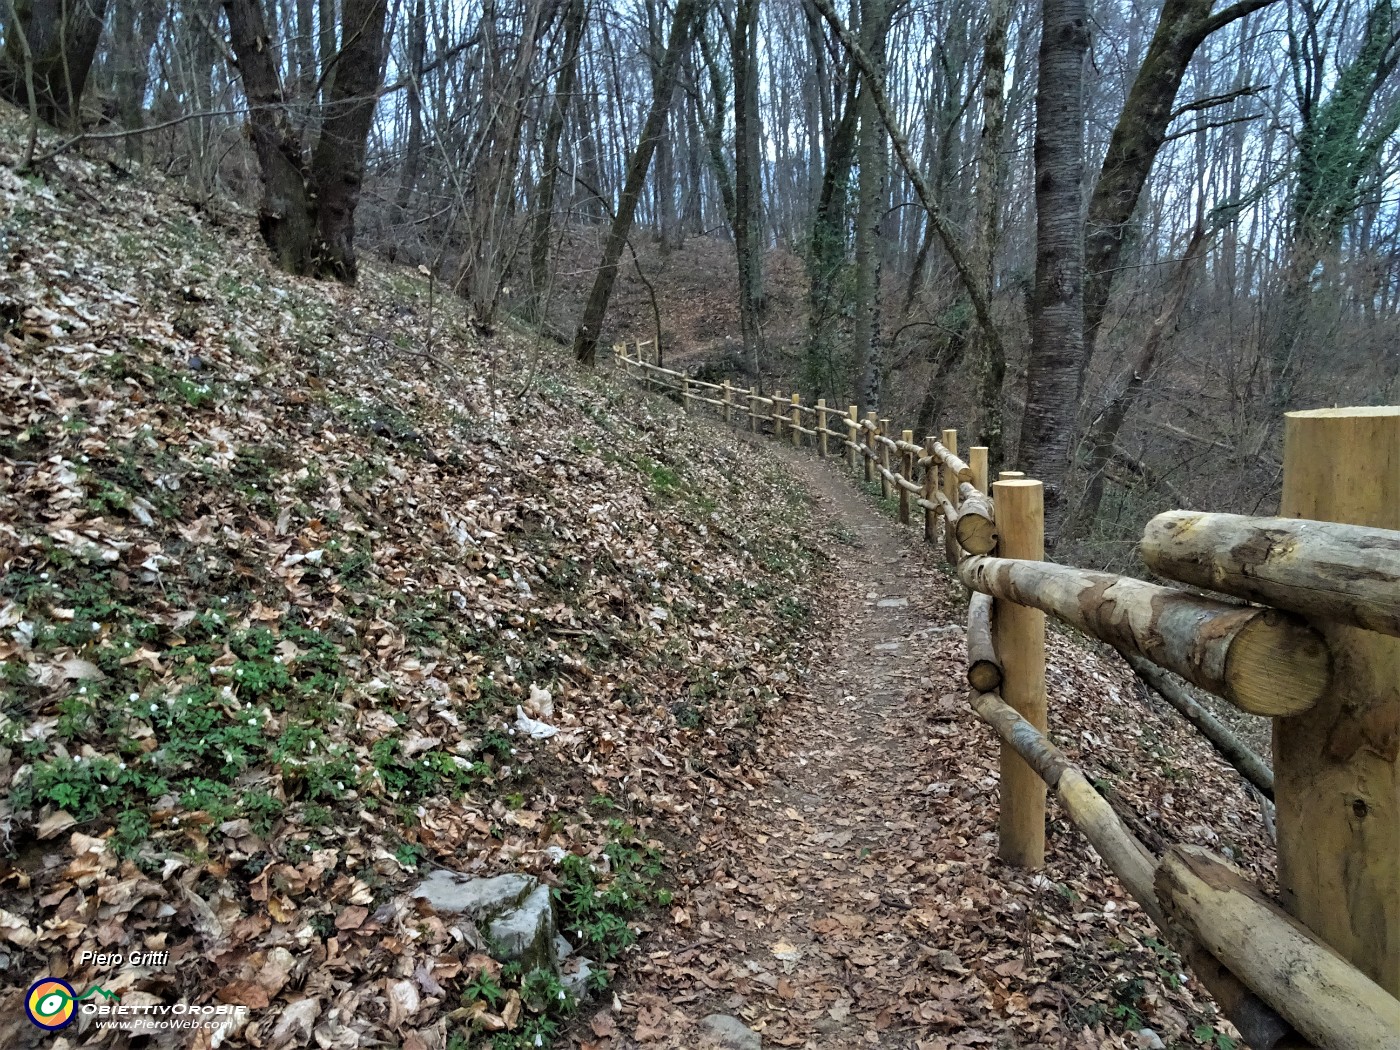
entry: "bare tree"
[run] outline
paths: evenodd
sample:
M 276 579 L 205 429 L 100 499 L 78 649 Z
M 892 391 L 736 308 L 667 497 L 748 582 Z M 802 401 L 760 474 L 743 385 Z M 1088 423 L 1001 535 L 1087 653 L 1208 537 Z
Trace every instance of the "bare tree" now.
M 630 162 L 618 207 L 606 239 L 596 277 L 575 334 L 573 351 L 577 360 L 591 366 L 595 361 L 597 345 L 617 274 L 620 260 L 632 227 L 638 200 L 669 109 L 682 57 L 692 44 L 704 11 L 703 0 L 679 0 L 672 22 L 666 52 L 656 80 L 648 115 Z
M 52 125 L 77 129 L 78 108 L 103 28 L 107 0 L 16 0 L 3 8 L 5 48 L 0 60 L 0 96 L 24 109 L 30 107 L 30 81 L 33 89 L 33 104 L 40 118 Z
M 309 161 L 299 132 L 293 127 L 274 42 L 265 24 L 262 0 L 224 0 L 234 54 L 249 108 L 249 130 L 261 174 L 262 198 L 259 210 L 259 228 L 279 267 L 292 273 L 330 277 L 352 284 L 358 274 L 354 250 L 354 218 L 364 175 L 367 137 L 382 79 L 386 0 L 344 0 L 338 48 L 334 30 L 322 33 L 323 57 L 321 76 L 327 98 L 320 132 Z

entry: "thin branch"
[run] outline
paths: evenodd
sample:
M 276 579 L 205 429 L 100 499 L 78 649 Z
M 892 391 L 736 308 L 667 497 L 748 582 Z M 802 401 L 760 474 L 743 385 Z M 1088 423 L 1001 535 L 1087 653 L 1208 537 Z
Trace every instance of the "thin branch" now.
M 62 143 L 49 152 L 34 159 L 33 164 L 38 165 L 53 159 L 86 142 L 122 139 L 158 131 L 194 120 L 224 116 L 244 116 L 250 111 L 246 108 L 204 111 L 184 115 L 162 122 L 137 128 L 95 133 L 83 132 Z
M 1251 85 L 1236 90 L 1194 100 L 1179 107 L 1172 112 L 1169 118 L 1169 123 L 1188 112 L 1198 111 L 1227 104 L 1239 98 L 1258 95 L 1266 89 L 1267 85 Z

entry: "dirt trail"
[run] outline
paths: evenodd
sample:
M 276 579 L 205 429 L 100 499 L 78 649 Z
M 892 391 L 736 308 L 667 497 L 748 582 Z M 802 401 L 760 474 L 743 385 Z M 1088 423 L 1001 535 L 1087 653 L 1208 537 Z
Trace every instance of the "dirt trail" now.
M 807 679 L 808 698 L 783 713 L 777 751 L 753 774 L 755 790 L 732 801 L 718 828 L 701 842 L 706 877 L 685 904 L 693 917 L 694 941 L 667 952 L 655 937 L 652 964 L 642 973 L 637 1041 L 654 1045 L 703 1046 L 689 1025 L 711 1013 L 731 1014 L 762 1033 L 763 1046 L 852 1047 L 858 1046 L 927 1047 L 958 1045 L 932 1039 L 938 1021 L 960 1021 L 959 1003 L 981 1010 L 982 989 L 965 985 L 963 963 L 933 935 L 949 902 L 944 877 L 958 865 L 958 848 L 940 840 L 949 794 L 967 787 L 940 778 L 942 763 L 932 747 L 953 725 L 939 724 L 919 698 L 956 692 L 963 642 L 961 592 L 936 565 L 936 548 L 923 543 L 920 529 L 895 527 L 839 468 L 787 452 L 784 457 L 811 489 L 825 545 L 836 551 L 826 609 L 817 622 L 828 634 L 828 651 Z
M 810 491 L 816 525 L 809 544 L 830 559 L 813 619 L 817 642 L 806 679 L 764 728 L 753 761 L 732 772 L 712 771 L 712 798 L 695 801 L 700 818 L 673 913 L 645 943 L 650 954 L 586 1026 L 583 1050 L 800 1047 L 821 1050 L 878 1046 L 907 1050 L 1127 1050 L 1227 1045 L 1236 1035 L 1141 910 L 1050 801 L 1044 871 L 1010 870 L 996 858 L 998 740 L 967 706 L 964 591 L 917 527 L 900 527 L 866 495 L 844 466 L 778 447 L 776 453 Z M 1128 668 L 1083 639 L 1052 629 L 1046 638 L 1052 736 L 1155 849 L 1181 841 L 1224 851 L 1268 886 L 1274 855 L 1257 802 L 1188 725 L 1141 689 Z M 718 1015 L 733 1028 L 728 1041 L 709 1038 L 706 1020 Z

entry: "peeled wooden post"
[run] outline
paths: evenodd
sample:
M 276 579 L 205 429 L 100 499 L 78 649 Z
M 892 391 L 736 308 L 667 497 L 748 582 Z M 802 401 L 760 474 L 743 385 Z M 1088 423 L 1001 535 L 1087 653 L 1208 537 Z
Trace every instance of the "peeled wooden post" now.
M 816 415 L 816 426 L 818 433 L 818 453 L 820 458 L 826 458 L 828 454 L 828 443 L 826 402 L 824 397 L 817 400 Z
M 691 410 L 691 381 L 687 375 L 682 378 L 682 401 L 683 411 L 688 414 Z
M 748 428 L 751 433 L 756 433 L 758 429 L 756 410 L 756 394 L 755 387 L 748 387 Z
M 790 420 L 791 424 L 791 443 L 794 448 L 800 448 L 802 443 L 801 420 L 801 401 L 799 393 L 792 393 L 791 400 Z
M 968 464 L 973 472 L 972 484 L 980 493 L 989 494 L 989 448 L 984 446 L 974 446 L 969 449 Z
M 847 447 L 847 459 L 849 468 L 854 472 L 857 462 L 857 444 L 859 439 L 858 406 L 852 405 L 848 407 L 847 433 L 850 443 Z
M 772 399 L 770 407 L 770 415 L 773 426 L 773 435 L 775 439 L 782 440 L 783 411 L 781 405 L 785 399 L 782 393 L 775 390 L 772 395 Z
M 1011 470 L 1013 471 L 1001 471 L 998 475 L 998 480 L 1004 481 L 1009 480 L 1018 480 L 1026 478 L 1024 472 Z
M 934 453 L 935 438 L 926 435 L 923 445 L 926 462 L 924 467 L 923 486 L 921 496 L 924 512 L 924 537 L 926 542 L 933 543 L 936 539 L 936 498 L 938 487 L 938 463 Z
M 881 498 L 888 499 L 890 495 L 890 484 L 888 480 L 887 473 L 890 469 L 889 447 L 881 441 L 878 445 L 879 459 L 879 466 L 883 469 L 880 475 Z M 887 418 L 880 418 L 879 423 L 879 436 L 888 438 L 891 420 Z
M 867 411 L 865 420 L 864 475 L 867 484 L 873 482 L 875 475 L 875 438 L 877 430 L 877 423 L 874 411 Z
M 945 546 L 945 557 L 950 564 L 956 565 L 960 558 L 960 550 L 957 542 L 954 522 L 945 518 L 944 526 Z M 943 494 L 955 510 L 958 506 L 959 498 L 958 488 L 959 480 L 951 470 L 945 469 L 943 473 Z M 952 455 L 958 455 L 957 429 L 944 429 L 942 433 L 941 443 Z
M 911 504 L 909 490 L 902 485 L 899 488 L 899 523 L 908 525 L 911 520 Z M 912 481 L 914 466 L 914 457 L 907 447 L 901 451 L 901 467 L 899 473 L 907 481 Z M 912 444 L 913 430 L 903 430 L 902 435 L 902 442 L 907 446 Z
M 732 423 L 731 388 L 729 380 L 725 379 L 722 384 L 723 388 L 723 405 L 722 409 L 724 422 L 728 425 Z
M 1273 733 L 1278 842 L 1278 879 L 1282 901 L 1289 912 L 1391 994 L 1400 998 L 1400 703 L 1400 639 L 1318 617 L 1313 623 L 1329 644 L 1336 665 L 1331 685 L 1317 705 L 1303 714 L 1275 719 Z M 1281 516 L 1400 530 L 1400 406 L 1296 411 L 1286 414 Z
M 1004 601 L 996 601 L 992 612 L 994 649 L 1003 669 L 1002 695 L 1005 702 L 1043 733 L 1048 727 L 1045 685 L 1045 613 Z M 1000 857 L 1010 865 L 1035 869 L 1044 865 L 1046 782 L 1008 745 L 1002 743 L 1000 759 Z M 1044 554 L 1043 484 L 1039 481 L 1017 480 L 995 483 L 993 492 L 1000 530 L 1000 549 L 1007 558 L 1042 561 Z M 944 431 L 943 444 L 951 450 L 956 446 L 949 443 L 950 431 Z

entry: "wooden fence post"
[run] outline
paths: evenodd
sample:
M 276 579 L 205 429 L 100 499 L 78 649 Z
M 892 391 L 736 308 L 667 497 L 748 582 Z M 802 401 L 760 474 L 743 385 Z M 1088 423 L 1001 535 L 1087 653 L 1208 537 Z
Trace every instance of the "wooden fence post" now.
M 960 552 L 957 542 L 954 523 L 944 519 L 945 556 L 950 565 L 956 565 L 960 559 Z M 955 510 L 959 505 L 959 480 L 954 472 L 945 467 L 942 472 L 943 480 L 943 493 Z M 943 429 L 941 443 L 951 453 L 956 455 L 958 451 L 957 429 Z
M 902 484 L 899 488 L 899 520 L 901 524 L 909 524 L 911 520 L 911 504 L 909 492 Z M 914 455 L 907 448 L 901 451 L 901 467 L 899 473 L 907 481 L 913 481 Z M 912 444 L 913 430 L 903 430 L 902 435 L 902 440 L 906 445 Z
M 857 450 L 856 446 L 859 440 L 858 417 L 858 406 L 852 405 L 848 407 L 848 420 L 846 428 L 848 437 L 851 444 L 847 446 L 847 460 L 849 467 L 853 472 L 856 468 L 857 458 Z
M 924 537 L 926 542 L 933 543 L 936 539 L 936 519 L 939 512 L 929 508 L 937 506 L 936 498 L 938 487 L 938 464 L 934 452 L 935 437 L 926 436 L 923 446 L 928 462 L 924 469 L 922 497 L 926 504 L 924 508 Z
M 973 473 L 972 484 L 980 493 L 989 494 L 989 448 L 984 446 L 974 446 L 969 449 L 968 464 Z
M 994 648 L 1003 665 L 1002 698 L 1028 721 L 1044 732 L 1047 728 L 1045 680 L 1045 613 L 998 599 L 993 609 Z M 1007 864 L 1036 869 L 1044 864 L 1046 784 L 1009 745 L 1002 743 L 1000 757 L 1000 806 L 999 855 Z M 1044 560 L 1043 484 L 1037 480 L 999 481 L 993 486 L 1001 557 L 1029 560 Z
M 879 465 L 886 471 L 890 470 L 890 460 L 888 446 L 882 442 L 877 444 L 879 459 Z M 888 499 L 890 495 L 890 484 L 884 473 L 880 472 L 880 486 L 882 498 Z M 888 437 L 890 428 L 890 419 L 882 417 L 879 421 L 879 428 L 878 432 L 881 437 Z
M 751 433 L 757 433 L 756 406 L 756 392 L 753 386 L 748 388 L 747 402 L 748 400 L 748 428 Z
M 683 411 L 689 414 L 691 410 L 691 389 L 689 376 L 682 376 L 682 399 Z
M 803 436 L 801 430 L 801 401 L 799 393 L 792 393 L 791 398 L 792 407 L 790 411 L 791 429 L 791 443 L 794 448 L 801 447 Z
M 864 463 L 864 478 L 867 484 L 871 483 L 875 476 L 875 437 L 877 426 L 875 411 L 867 411 L 865 419 L 865 437 L 863 453 Z
M 1010 480 L 1018 480 L 1026 478 L 1024 472 L 1014 471 L 1000 471 L 997 479 L 1003 481 Z
M 829 453 L 828 446 L 826 403 L 824 398 L 818 398 L 816 412 L 816 428 L 818 432 L 818 454 L 820 458 L 827 458 Z
M 773 437 L 780 441 L 782 436 L 783 410 L 780 406 L 785 399 L 782 393 L 775 390 L 772 395 L 770 409 L 770 416 L 773 427 Z
M 1275 719 L 1273 733 L 1278 844 L 1278 882 L 1284 907 L 1317 935 L 1393 995 L 1400 997 L 1400 767 L 1397 763 L 1397 728 L 1400 724 L 1400 639 L 1324 620 L 1314 620 L 1332 650 L 1335 668 L 1331 687 L 1318 704 L 1305 714 Z M 1368 407 L 1286 413 L 1281 516 L 1400 530 L 1400 407 Z
M 725 424 L 731 424 L 732 420 L 731 401 L 731 386 L 729 380 L 725 378 L 722 385 L 723 391 L 722 395 L 723 401 L 722 413 Z

